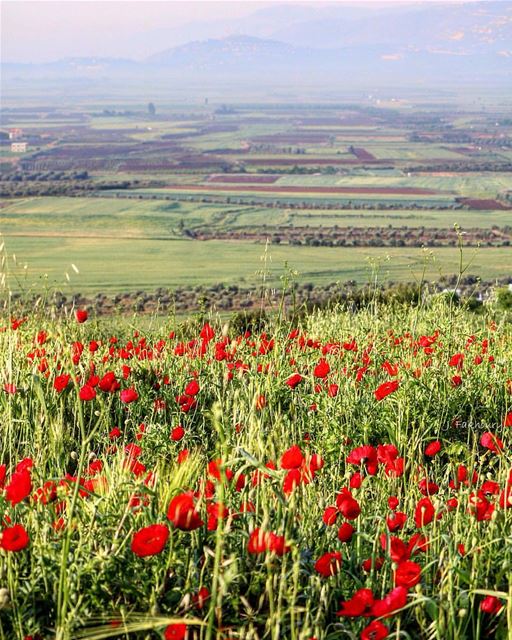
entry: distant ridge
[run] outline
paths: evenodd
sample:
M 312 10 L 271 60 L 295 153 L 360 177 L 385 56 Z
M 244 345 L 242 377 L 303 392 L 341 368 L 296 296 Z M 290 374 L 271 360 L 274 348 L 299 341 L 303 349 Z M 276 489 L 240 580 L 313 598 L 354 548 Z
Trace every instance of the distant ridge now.
M 311 83 L 352 82 L 373 86 L 391 83 L 395 86 L 462 83 L 479 85 L 512 83 L 512 2 L 482 2 L 388 5 L 374 4 L 372 12 L 364 2 L 357 5 L 307 6 L 288 5 L 262 8 L 243 20 L 229 22 L 230 28 L 239 32 L 223 37 L 199 37 L 179 46 L 169 46 L 139 61 L 123 58 L 71 57 L 45 64 L 2 64 L 3 82 L 46 78 L 83 79 L 173 78 L 184 82 L 212 82 L 243 79 L 276 85 L 303 80 Z M 187 34 L 219 29 L 213 22 L 188 25 Z M 156 40 L 160 44 L 167 38 L 160 31 Z

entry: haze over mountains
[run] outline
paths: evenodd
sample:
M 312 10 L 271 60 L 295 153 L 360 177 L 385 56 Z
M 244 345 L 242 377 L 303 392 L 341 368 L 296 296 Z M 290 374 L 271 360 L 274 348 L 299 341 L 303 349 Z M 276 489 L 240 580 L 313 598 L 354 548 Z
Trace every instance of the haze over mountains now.
M 209 81 L 243 79 L 278 84 L 300 80 L 321 83 L 329 80 L 403 84 L 464 83 L 502 84 L 512 80 L 512 3 L 507 1 L 490 2 L 391 4 L 337 4 L 314 6 L 286 4 L 263 8 L 246 17 L 232 20 L 193 22 L 177 30 L 169 29 L 155 30 L 134 36 L 134 50 L 140 46 L 137 38 L 152 39 L 155 54 L 139 59 L 113 58 L 68 58 L 45 64 L 3 64 L 4 82 L 48 78 L 118 79 L 144 77 L 177 78 L 189 81 Z

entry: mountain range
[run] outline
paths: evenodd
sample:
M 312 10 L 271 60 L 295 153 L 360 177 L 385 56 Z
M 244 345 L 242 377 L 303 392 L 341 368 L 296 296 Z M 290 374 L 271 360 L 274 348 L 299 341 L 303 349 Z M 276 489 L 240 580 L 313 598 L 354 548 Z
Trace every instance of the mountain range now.
M 491 1 L 486 2 L 396 4 L 337 4 L 312 6 L 287 4 L 258 10 L 248 18 L 225 22 L 195 22 L 181 29 L 181 35 L 170 31 L 153 33 L 155 44 L 174 43 L 181 37 L 190 37 L 191 41 L 166 47 L 142 59 L 100 58 L 67 58 L 47 64 L 2 64 L 3 81 L 50 78 L 117 79 L 142 77 L 179 79 L 183 82 L 213 82 L 245 79 L 273 84 L 302 81 L 315 83 L 356 81 L 360 84 L 393 83 L 397 85 L 454 83 L 503 84 L 512 80 L 512 2 Z

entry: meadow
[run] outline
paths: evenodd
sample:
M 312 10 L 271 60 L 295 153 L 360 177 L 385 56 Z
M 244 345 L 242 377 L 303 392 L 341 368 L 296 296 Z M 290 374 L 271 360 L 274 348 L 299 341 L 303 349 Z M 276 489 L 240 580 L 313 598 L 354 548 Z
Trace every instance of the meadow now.
M 243 284 L 254 288 L 265 279 L 276 287 L 292 270 L 303 281 L 319 284 L 353 280 L 365 285 L 376 271 L 382 281 L 414 282 L 458 273 L 461 253 L 457 247 L 427 249 L 348 247 L 297 247 L 286 245 L 266 247 L 262 244 L 215 240 L 200 242 L 190 240 L 120 239 L 113 237 L 61 237 L 9 237 L 6 242 L 10 256 L 4 269 L 12 292 L 37 293 L 46 288 L 85 294 L 131 292 L 141 290 L 152 291 L 159 287 L 195 286 L 199 284 Z M 468 248 L 464 254 L 464 265 L 470 274 L 478 274 L 484 281 L 507 277 L 510 272 L 510 247 L 498 248 Z
M 277 314 L 263 326 L 238 332 L 234 325 L 199 316 L 180 324 L 171 316 L 144 323 L 112 317 L 98 320 L 81 307 L 56 316 L 52 310 L 12 310 L 0 320 L 1 387 L 0 394 L 0 639 L 153 639 L 333 640 L 339 638 L 449 640 L 507 639 L 512 621 L 512 487 L 510 445 L 512 422 L 512 326 L 505 313 L 488 303 L 483 314 L 474 315 L 447 298 L 430 298 L 418 307 L 372 304 L 355 314 L 342 309 L 305 315 L 298 325 Z
M 181 223 L 187 229 L 199 229 L 205 226 L 226 230 L 266 226 L 271 227 L 297 223 L 299 219 L 310 219 L 309 224 L 328 226 L 356 226 L 375 227 L 384 226 L 413 228 L 423 226 L 447 228 L 457 224 L 462 228 L 478 228 L 487 229 L 493 226 L 502 227 L 510 224 L 510 211 L 482 211 L 461 209 L 457 211 L 402 209 L 397 210 L 383 209 L 360 210 L 337 208 L 327 210 L 307 208 L 291 209 L 284 207 L 271 210 L 251 205 L 176 202 L 172 201 L 133 198 L 33 197 L 8 201 L 0 211 L 1 229 L 5 236 L 31 235 L 35 236 L 84 235 L 107 236 L 113 233 L 117 236 L 158 237 L 182 237 Z
M 99 197 L 38 197 L 12 200 L 0 212 L 4 249 L 9 256 L 5 272 L 9 274 L 9 285 L 13 291 L 38 290 L 43 282 L 48 287 L 90 294 L 102 292 L 113 293 L 171 287 L 224 283 L 254 286 L 262 280 L 262 271 L 275 286 L 290 268 L 297 272 L 302 281 L 321 283 L 352 280 L 365 284 L 376 269 L 383 281 L 415 281 L 422 278 L 423 270 L 427 279 L 434 280 L 443 275 L 458 273 L 460 258 L 458 246 L 442 246 L 427 250 L 419 247 L 321 246 L 265 245 L 265 241 L 253 242 L 241 239 L 238 234 L 242 231 L 267 229 L 268 236 L 297 226 L 313 234 L 315 229 L 340 229 L 353 227 L 374 230 L 429 228 L 438 229 L 447 228 L 447 218 L 465 228 L 488 229 L 509 225 L 509 211 L 475 211 L 361 210 L 263 209 L 256 206 Z M 464 263 L 472 274 L 477 273 L 484 281 L 509 276 L 511 265 L 509 246 L 477 246 L 464 249 Z M 187 234 L 200 232 L 205 229 L 218 234 L 227 234 L 228 239 L 195 240 Z

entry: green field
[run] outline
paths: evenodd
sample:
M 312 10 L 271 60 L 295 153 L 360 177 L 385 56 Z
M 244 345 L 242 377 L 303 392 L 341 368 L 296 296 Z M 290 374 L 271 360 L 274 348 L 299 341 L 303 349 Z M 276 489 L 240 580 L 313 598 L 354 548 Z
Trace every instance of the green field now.
M 510 277 L 512 266 L 510 243 L 511 210 L 467 210 L 458 198 L 505 201 L 512 188 L 506 146 L 512 126 L 502 125 L 499 138 L 494 139 L 495 122 L 503 117 L 498 105 L 486 112 L 442 110 L 438 97 L 422 97 L 427 105 L 411 109 L 412 103 L 352 104 L 330 104 L 259 101 L 225 105 L 218 96 L 192 103 L 178 93 L 173 101 L 160 101 L 154 93 L 157 114 L 150 114 L 144 101 L 88 101 L 46 112 L 32 100 L 24 100 L 27 108 L 9 113 L 8 126 L 19 126 L 41 136 L 40 152 L 28 152 L 1 182 L 0 226 L 9 256 L 17 254 L 16 274 L 24 277 L 25 285 L 10 278 L 11 288 L 31 287 L 47 274 L 48 281 L 73 292 L 109 292 L 228 283 L 256 284 L 267 235 L 270 240 L 270 281 L 277 284 L 286 264 L 300 273 L 302 280 L 314 283 L 369 279 L 369 261 L 380 262 L 383 280 L 413 280 L 421 272 L 425 253 L 418 246 L 437 245 L 427 271 L 429 280 L 459 272 L 458 257 L 453 230 L 455 224 L 468 233 L 468 243 L 487 245 L 478 250 L 466 248 L 463 259 L 475 258 L 467 272 L 488 279 Z M 266 183 L 263 174 L 277 173 L 274 183 Z M 77 171 L 89 173 L 79 181 L 73 178 Z M 213 174 L 223 174 L 225 182 L 215 181 Z M 346 192 L 331 193 L 330 188 L 344 188 Z M 377 158 L 360 153 L 361 148 Z
M 333 176 L 285 176 L 277 180 L 273 185 L 278 186 L 303 186 L 340 187 L 399 188 L 403 187 L 412 188 L 430 189 L 434 191 L 450 192 L 462 196 L 479 198 L 494 197 L 501 191 L 512 188 L 512 176 L 508 173 L 484 173 L 476 175 L 461 174 L 446 176 L 447 175 L 416 174 L 408 176 L 403 174 L 394 176 L 386 175 L 368 175 L 365 171 L 365 175 Z
M 291 191 L 274 192 L 270 189 L 258 192 L 230 190 L 229 185 L 222 189 L 199 191 L 184 187 L 169 189 L 162 188 L 154 189 L 143 188 L 132 191 L 127 190 L 122 193 L 115 191 L 103 193 L 137 196 L 152 197 L 160 199 L 174 199 L 196 201 L 205 198 L 217 202 L 227 202 L 227 199 L 245 204 L 261 204 L 285 206 L 291 204 L 298 206 L 306 205 L 326 207 L 337 205 L 341 207 L 356 203 L 361 206 L 386 205 L 390 207 L 408 204 L 412 207 L 416 202 L 425 208 L 448 207 L 456 203 L 453 195 L 438 194 L 432 195 L 415 195 L 399 194 L 393 195 L 349 193 L 338 194 L 320 193 L 312 193 L 305 190 L 300 193 Z
M 0 210 L 0 229 L 5 236 L 22 235 L 48 237 L 63 236 L 167 238 L 182 238 L 181 223 L 188 229 L 200 228 L 204 225 L 226 230 L 230 229 L 288 225 L 381 227 L 422 227 L 451 228 L 456 223 L 463 228 L 486 228 L 510 224 L 510 211 L 476 211 L 460 210 L 456 211 L 422 210 L 359 210 L 271 209 L 245 205 L 222 205 L 137 199 L 111 198 L 93 198 L 37 197 L 13 201 Z
M 362 283 L 368 281 L 371 272 L 370 261 L 380 264 L 380 275 L 383 280 L 410 281 L 420 277 L 427 254 L 435 257 L 427 264 L 427 278 L 436 280 L 441 275 L 457 274 L 459 255 L 455 248 L 440 248 L 433 250 L 394 248 L 340 248 L 272 246 L 268 251 L 265 267 L 265 245 L 226 241 L 206 241 L 94 238 L 39 238 L 6 236 L 5 240 L 7 252 L 16 255 L 17 265 L 9 261 L 14 273 L 22 280 L 18 283 L 10 276 L 11 288 L 29 288 L 46 280 L 50 285 L 84 293 L 150 290 L 160 287 L 193 286 L 199 284 L 233 283 L 254 285 L 261 281 L 261 270 L 268 269 L 270 281 L 277 284 L 285 271 L 285 264 L 299 272 L 302 281 L 324 283 L 353 279 Z M 464 261 L 473 261 L 468 273 L 476 273 L 485 280 L 507 276 L 512 268 L 511 248 L 466 249 Z M 74 274 L 71 263 L 78 267 L 80 274 Z M 66 273 L 72 278 L 69 284 L 66 278 Z
M 84 292 L 150 290 L 160 286 L 191 286 L 221 282 L 254 284 L 261 278 L 255 274 L 263 268 L 264 244 L 239 240 L 194 241 L 184 238 L 183 230 L 206 227 L 227 230 L 268 227 L 270 233 L 273 226 L 367 226 L 450 227 L 456 222 L 463 227 L 485 228 L 510 222 L 510 212 L 442 211 L 330 211 L 271 209 L 252 207 L 167 202 L 158 200 L 135 200 L 108 198 L 27 198 L 0 209 L 0 225 L 7 253 L 16 255 L 17 265 L 13 270 L 24 279 L 23 287 L 30 287 L 46 274 L 49 282 Z M 319 283 L 352 279 L 364 283 L 369 277 L 369 259 L 382 262 L 381 274 L 384 279 L 407 281 L 416 278 L 422 270 L 425 252 L 415 248 L 319 247 L 272 245 L 269 250 L 271 280 L 276 283 L 283 273 L 285 263 L 300 273 L 303 280 Z M 489 280 L 509 275 L 512 268 L 512 252 L 509 247 L 484 249 L 466 248 L 464 260 L 475 259 L 469 271 Z M 430 279 L 458 272 L 458 252 L 456 248 L 434 249 L 435 261 L 429 262 L 427 273 Z M 80 269 L 79 276 L 72 271 L 71 262 Z M 11 288 L 21 286 L 11 278 Z M 71 284 L 67 284 L 66 273 L 71 277 Z
M 213 205 L 178 203 L 147 200 L 131 200 L 107 198 L 81 198 L 46 197 L 42 198 L 29 198 L 18 201 L 0 210 L 1 231 L 6 235 L 17 234 L 46 237 L 65 236 L 103 236 L 144 238 L 145 237 L 177 237 L 181 235 L 178 227 L 182 219 L 188 227 L 212 224 L 229 213 L 229 208 Z

